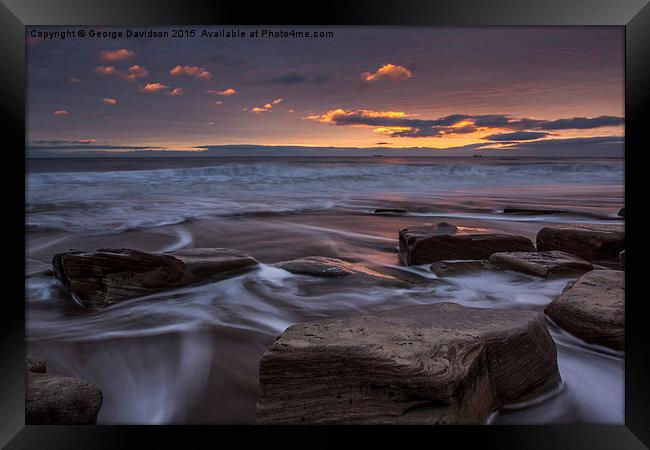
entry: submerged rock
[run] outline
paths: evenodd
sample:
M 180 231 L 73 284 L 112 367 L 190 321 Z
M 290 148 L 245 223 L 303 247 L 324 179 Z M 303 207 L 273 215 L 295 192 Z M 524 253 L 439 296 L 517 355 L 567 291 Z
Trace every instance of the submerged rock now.
M 58 254 L 53 257 L 53 266 L 55 275 L 69 292 L 85 307 L 103 307 L 130 298 L 204 281 L 211 281 L 229 277 L 255 266 L 258 262 L 253 258 L 233 250 L 220 248 L 199 248 L 170 253 L 148 253 L 130 249 L 100 249 L 94 252 L 71 252 Z
M 565 276 L 575 276 L 580 275 L 594 268 L 592 264 L 580 258 L 565 252 L 557 251 L 552 251 L 548 252 L 526 252 L 496 253 L 489 257 L 489 261 L 496 266 L 502 269 L 516 271 L 545 278 L 551 278 Z
M 47 369 L 46 362 L 42 359 L 31 356 L 26 356 L 26 369 L 28 372 L 41 373 L 45 373 Z
M 270 347 L 260 360 L 260 390 L 257 407 L 257 422 L 269 424 L 313 423 L 368 424 L 483 424 L 491 412 L 505 405 L 532 400 L 560 384 L 555 345 L 544 324 L 541 314 L 522 310 L 498 310 L 464 307 L 450 302 L 428 305 L 414 305 L 377 313 L 291 325 Z
M 623 225 L 601 225 L 582 224 L 578 225 L 568 225 L 545 227 L 539 231 L 536 238 L 538 251 L 544 251 L 561 250 L 592 261 L 596 260 L 617 259 L 620 251 L 624 249 L 625 234 Z
M 503 211 L 504 214 L 509 214 L 532 215 L 539 215 L 558 214 L 565 213 L 568 211 L 562 210 L 550 210 L 546 209 L 526 208 L 510 207 L 506 207 Z
M 74 378 L 59 376 L 46 373 L 45 362 L 34 358 L 27 358 L 26 385 L 25 424 L 36 424 L 61 425 L 72 424 L 95 424 L 103 399 L 102 393 L 98 386 L 92 383 Z
M 430 267 L 430 270 L 438 276 L 442 277 L 447 276 L 459 275 L 484 270 L 494 270 L 498 268 L 486 260 L 449 260 L 447 261 L 441 261 L 433 263 Z
M 469 232 L 461 231 L 453 226 L 439 224 L 435 226 L 420 226 L 410 227 L 399 231 L 399 251 L 403 262 L 407 265 L 416 265 L 448 260 L 477 260 L 486 259 L 495 252 L 535 251 L 531 240 L 523 236 L 489 232 L 475 231 Z
M 399 287 L 405 287 L 409 285 L 409 282 L 419 281 L 419 278 L 405 274 L 397 274 L 393 271 L 385 270 L 381 271 L 362 264 L 349 262 L 339 259 L 327 257 L 315 256 L 310 256 L 287 261 L 277 262 L 275 266 L 295 274 L 326 278 L 347 279 L 351 281 L 382 285 L 387 285 Z
M 407 213 L 408 212 L 406 209 L 394 208 L 378 208 L 374 210 L 374 214 L 381 215 L 402 215 Z
M 613 270 L 595 270 L 585 274 L 564 290 L 562 294 L 547 306 L 544 311 L 556 324 L 586 342 L 603 345 L 616 350 L 624 350 L 625 315 L 624 306 L 624 272 Z

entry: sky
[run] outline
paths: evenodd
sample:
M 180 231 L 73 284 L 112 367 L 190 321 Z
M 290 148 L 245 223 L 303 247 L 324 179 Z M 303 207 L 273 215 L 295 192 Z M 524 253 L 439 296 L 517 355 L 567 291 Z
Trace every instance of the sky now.
M 43 33 L 64 30 L 60 27 L 33 27 L 27 29 L 27 147 L 29 156 L 53 156 L 130 153 L 159 155 L 166 151 L 199 153 L 302 154 L 315 147 L 336 153 L 336 146 L 354 154 L 355 149 L 408 148 L 409 154 L 452 154 L 460 152 L 504 152 L 526 155 L 549 155 L 623 156 L 624 79 L 624 29 L 620 27 L 486 27 L 478 28 L 402 27 L 211 27 L 194 27 L 197 37 L 171 37 L 172 28 L 128 28 L 137 31 L 170 32 L 170 37 L 88 38 L 89 30 L 126 32 L 127 28 L 69 28 L 76 31 L 83 29 L 87 36 L 47 39 Z M 259 37 L 249 35 L 256 30 L 331 31 L 328 37 Z M 235 30 L 246 33 L 243 37 L 200 37 L 202 30 L 213 32 Z

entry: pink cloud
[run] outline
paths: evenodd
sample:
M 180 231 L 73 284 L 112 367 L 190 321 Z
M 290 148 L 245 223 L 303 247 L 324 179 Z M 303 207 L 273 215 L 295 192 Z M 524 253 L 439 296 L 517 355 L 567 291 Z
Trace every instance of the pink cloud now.
M 133 65 L 128 68 L 127 73 L 123 76 L 128 80 L 134 80 L 139 78 L 143 78 L 149 75 L 148 71 L 145 67 L 138 65 Z
M 201 79 L 211 79 L 212 75 L 210 72 L 203 68 L 196 66 L 182 66 L 178 65 L 171 69 L 170 74 L 174 76 L 184 75 L 191 76 Z
M 96 72 L 103 75 L 114 75 L 118 73 L 118 72 L 114 66 L 99 66 L 95 68 Z
M 399 81 L 408 79 L 413 77 L 412 72 L 408 69 L 402 66 L 390 64 L 386 64 L 382 66 L 374 73 L 366 72 L 361 75 L 362 79 L 367 82 L 392 81 Z
M 155 93 L 159 92 L 168 88 L 168 86 L 164 84 L 157 82 L 155 83 L 147 83 L 141 90 L 141 92 L 150 93 Z
M 132 58 L 136 54 L 133 52 L 123 48 L 118 50 L 110 51 L 101 51 L 101 60 L 109 62 L 115 62 L 124 60 Z
M 93 143 L 97 143 L 97 140 L 95 139 L 79 139 L 74 142 L 84 144 Z
M 224 90 L 210 90 L 206 91 L 206 93 L 211 94 L 223 96 L 229 96 L 234 95 L 238 93 L 234 88 L 228 88 Z
M 183 89 L 179 87 L 177 87 L 175 88 L 169 92 L 169 95 L 175 96 L 179 96 L 184 94 Z
M 66 116 L 68 115 L 68 111 L 66 110 L 60 109 L 62 110 L 56 110 L 52 112 L 53 115 L 58 116 Z
M 101 101 L 105 104 L 108 105 L 115 105 L 117 104 L 117 100 L 112 98 L 105 98 Z

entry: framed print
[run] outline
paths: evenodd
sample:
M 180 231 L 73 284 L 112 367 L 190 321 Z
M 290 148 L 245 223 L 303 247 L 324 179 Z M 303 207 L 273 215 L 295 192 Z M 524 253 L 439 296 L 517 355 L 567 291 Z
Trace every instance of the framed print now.
M 2 444 L 10 448 L 117 448 L 138 437 L 154 445 L 184 445 L 190 436 L 236 444 L 262 437 L 271 445 L 305 444 L 330 447 L 357 433 L 385 442 L 412 437 L 511 448 L 645 448 L 648 444 L 648 343 L 643 301 L 632 295 L 643 247 L 630 225 L 640 221 L 632 182 L 641 180 L 645 113 L 647 109 L 650 8 L 645 1 L 609 2 L 365 2 L 254 8 L 229 3 L 28 1 L 3 0 L 3 117 L 17 143 L 6 146 L 11 187 L 6 231 L 24 270 L 9 277 L 3 329 Z

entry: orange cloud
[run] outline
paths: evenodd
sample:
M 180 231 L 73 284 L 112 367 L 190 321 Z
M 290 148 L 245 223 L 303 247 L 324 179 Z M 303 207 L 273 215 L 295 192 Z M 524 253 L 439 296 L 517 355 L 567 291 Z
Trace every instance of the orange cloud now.
M 134 80 L 138 78 L 142 78 L 148 76 L 149 74 L 148 70 L 144 67 L 139 65 L 133 65 L 128 68 L 127 73 L 123 76 L 127 79 L 130 80 Z
M 224 90 L 210 90 L 206 91 L 206 93 L 211 94 L 223 96 L 229 96 L 234 95 L 238 93 L 234 88 L 228 88 Z
M 169 92 L 169 95 L 176 96 L 184 95 L 182 94 L 185 92 L 183 92 L 182 88 L 178 87 L 175 88 Z
M 324 123 L 333 123 L 345 120 L 345 118 L 356 118 L 360 117 L 365 118 L 389 118 L 387 119 L 404 118 L 411 116 L 405 112 L 397 111 L 382 111 L 366 110 L 362 109 L 358 110 L 354 110 L 334 109 L 320 115 L 310 115 L 306 117 L 307 119 Z
M 75 141 L 77 143 L 86 144 L 93 143 L 97 143 L 97 140 L 95 139 L 80 139 Z
M 118 73 L 118 72 L 114 66 L 99 66 L 95 68 L 96 72 L 101 74 L 104 75 L 114 75 Z
M 68 111 L 66 110 L 56 110 L 52 112 L 53 115 L 58 116 L 66 116 L 68 115 Z
M 168 86 L 164 84 L 157 82 L 155 83 L 148 83 L 143 87 L 141 91 L 147 93 L 155 93 L 159 92 L 168 88 Z
M 171 69 L 170 74 L 174 76 L 184 75 L 191 76 L 201 79 L 211 79 L 212 75 L 210 72 L 203 68 L 196 66 L 182 66 L 178 65 Z
M 361 75 L 362 79 L 367 82 L 390 81 L 401 81 L 413 77 L 412 72 L 408 69 L 402 66 L 390 64 L 386 64 L 382 66 L 374 73 L 366 72 Z
M 103 61 L 112 62 L 122 61 L 123 60 L 132 58 L 135 54 L 134 52 L 123 48 L 118 50 L 110 51 L 101 51 L 101 58 Z
M 117 104 L 117 100 L 112 98 L 105 98 L 101 101 L 105 104 L 108 105 L 115 105 Z
M 256 113 L 267 112 L 270 110 L 266 108 L 253 107 L 250 111 Z

